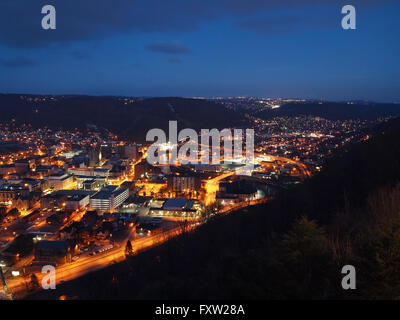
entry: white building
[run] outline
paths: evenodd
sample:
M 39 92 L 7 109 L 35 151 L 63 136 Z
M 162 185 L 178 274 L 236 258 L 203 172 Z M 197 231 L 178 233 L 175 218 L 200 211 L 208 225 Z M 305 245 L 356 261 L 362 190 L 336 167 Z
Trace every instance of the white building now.
M 68 210 L 74 211 L 85 207 L 89 205 L 90 199 L 90 198 L 89 194 L 77 194 L 67 197 L 66 202 L 65 200 L 66 208 Z
M 115 186 L 107 186 L 93 196 L 90 200 L 90 207 L 95 210 L 108 211 L 112 212 L 122 204 L 129 196 L 129 190 L 126 188 L 122 188 Z
M 46 178 L 46 187 L 55 191 L 62 190 L 68 188 L 72 183 L 73 185 L 73 176 L 67 173 L 63 172 L 61 172 L 51 175 Z

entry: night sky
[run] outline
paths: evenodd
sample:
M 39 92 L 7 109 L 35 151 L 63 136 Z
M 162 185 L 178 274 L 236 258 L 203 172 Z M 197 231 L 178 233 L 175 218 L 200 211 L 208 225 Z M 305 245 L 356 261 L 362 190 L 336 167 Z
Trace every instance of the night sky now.
M 400 2 L 387 0 L 262 0 L 45 0 L 0 0 L 0 93 L 79 94 L 143 96 L 243 96 L 309 98 L 332 100 L 358 99 L 385 102 L 400 101 Z M 347 4 L 353 4 L 357 10 L 357 30 L 343 30 L 341 26 L 341 7 Z M 53 4 L 57 11 L 57 30 L 46 31 L 41 29 L 42 5 Z

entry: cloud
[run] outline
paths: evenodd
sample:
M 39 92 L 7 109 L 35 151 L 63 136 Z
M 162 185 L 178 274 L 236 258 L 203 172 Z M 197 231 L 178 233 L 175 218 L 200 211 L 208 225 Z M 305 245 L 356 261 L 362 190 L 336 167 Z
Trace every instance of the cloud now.
M 305 8 L 307 9 L 314 6 L 328 6 L 341 8 L 345 5 L 351 4 L 357 6 L 371 6 L 380 5 L 386 3 L 396 3 L 396 0 L 354 0 L 350 1 L 346 0 L 246 0 L 248 1 L 240 0 L 213 0 L 220 4 L 223 8 L 232 13 L 242 14 L 240 15 L 263 11 L 268 11 L 278 9 L 301 8 Z
M 0 0 L 0 42 L 8 46 L 25 48 L 45 46 L 51 44 L 69 41 L 99 39 L 116 34 L 136 32 L 147 33 L 175 33 L 190 32 L 211 21 L 217 21 L 229 17 L 243 20 L 250 19 L 253 14 L 262 13 L 270 13 L 277 9 L 296 8 L 306 9 L 318 5 L 326 5 L 339 7 L 347 3 L 343 0 L 201 0 L 120 0 L 113 2 L 106 0 L 52 0 L 51 4 L 55 6 L 57 15 L 57 30 L 42 30 L 41 25 L 41 8 L 49 2 L 42 0 Z M 352 0 L 352 4 L 361 6 L 383 4 L 395 0 Z
M 201 22 L 217 18 L 218 14 L 210 9 L 210 3 L 203 3 L 192 0 L 173 0 L 169 1 L 159 0 L 119 0 L 112 4 L 109 0 L 52 0 L 51 4 L 56 8 L 56 30 L 42 30 L 41 25 L 41 20 L 45 16 L 41 14 L 41 7 L 48 3 L 43 0 L 0 0 L 0 42 L 12 47 L 32 48 L 45 46 L 49 44 L 70 41 L 97 39 L 107 37 L 111 35 L 134 32 L 151 33 L 189 32 L 195 30 Z
M 15 57 L 15 58 L 3 60 L 0 61 L 1 65 L 12 68 L 25 67 L 33 66 L 37 64 L 37 62 L 28 58 L 24 57 Z
M 260 18 L 248 19 L 233 23 L 235 27 L 257 32 L 265 35 L 289 33 L 298 33 L 304 31 L 304 30 L 333 28 L 338 25 L 338 19 L 337 14 L 333 13 L 328 13 L 322 16 L 304 13 L 300 15 L 279 15 Z
M 185 45 L 179 42 L 157 42 L 159 43 L 154 43 L 148 44 L 145 48 L 150 51 L 159 53 L 168 54 L 187 54 L 191 52 L 189 48 Z

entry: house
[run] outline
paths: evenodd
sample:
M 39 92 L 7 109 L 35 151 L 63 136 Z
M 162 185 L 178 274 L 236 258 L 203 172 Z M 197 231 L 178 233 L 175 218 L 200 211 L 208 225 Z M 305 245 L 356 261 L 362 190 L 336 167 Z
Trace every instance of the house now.
M 20 210 L 27 210 L 33 207 L 40 199 L 41 192 L 34 192 L 27 195 L 19 195 L 15 201 L 15 207 L 19 209 Z
M 62 264 L 67 262 L 71 262 L 73 254 L 73 250 L 70 245 L 67 241 L 49 241 L 46 240 L 42 241 L 37 241 L 34 252 L 35 261 L 40 262 L 48 263 L 57 265 L 58 264 Z
M 47 218 L 46 221 L 47 224 L 52 225 L 61 225 L 67 222 L 69 217 L 68 213 L 66 212 L 57 212 L 59 213 L 55 213 Z

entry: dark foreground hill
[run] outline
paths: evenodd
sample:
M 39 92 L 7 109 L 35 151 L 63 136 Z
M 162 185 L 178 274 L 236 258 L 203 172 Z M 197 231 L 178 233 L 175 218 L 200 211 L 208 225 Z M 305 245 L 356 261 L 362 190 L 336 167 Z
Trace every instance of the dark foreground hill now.
M 219 128 L 240 127 L 246 124 L 241 115 L 231 110 L 227 109 L 221 104 L 199 99 L 171 98 L 128 99 L 117 97 L 71 96 L 48 96 L 0 95 L 0 122 L 6 123 L 14 119 L 17 123 L 27 123 L 39 128 L 45 126 L 53 128 L 75 129 L 73 128 L 85 129 L 88 123 L 109 130 L 124 138 L 135 140 L 144 141 L 147 131 L 153 128 L 160 128 L 168 132 L 168 120 L 177 120 L 179 129 L 188 127 L 197 130 L 204 128 Z
M 289 190 L 268 204 L 237 212 L 228 216 L 213 219 L 193 234 L 185 234 L 162 245 L 118 264 L 59 286 L 56 290 L 35 293 L 30 299 L 56 298 L 65 294 L 70 298 L 89 299 L 202 299 L 224 298 L 237 299 L 395 299 L 400 297 L 400 130 L 399 121 L 394 121 L 381 128 L 375 137 L 346 151 L 331 160 L 322 173 L 296 188 Z M 357 273 L 357 289 L 344 291 L 341 286 L 341 268 L 348 264 L 355 266 Z

